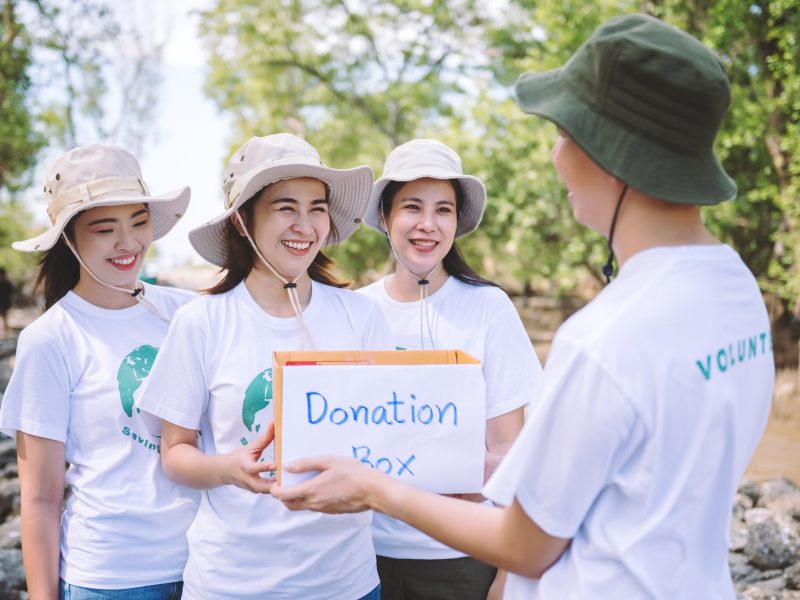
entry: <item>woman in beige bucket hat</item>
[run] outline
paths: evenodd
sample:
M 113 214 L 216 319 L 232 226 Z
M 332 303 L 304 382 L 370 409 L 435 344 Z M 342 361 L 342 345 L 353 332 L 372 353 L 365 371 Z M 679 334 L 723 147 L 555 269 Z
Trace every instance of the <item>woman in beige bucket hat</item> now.
M 374 184 L 364 223 L 386 235 L 395 259 L 395 272 L 358 291 L 378 302 L 390 327 L 393 345 L 399 348 L 460 348 L 482 361 L 486 387 L 486 478 L 490 475 L 523 426 L 523 410 L 533 397 L 542 369 L 513 303 L 501 289 L 476 274 L 461 256 L 454 240 L 478 228 L 486 201 L 485 185 L 477 178 L 463 173 L 460 159 L 454 151 L 435 139 L 416 139 L 396 147 L 386 159 L 382 177 Z M 373 533 L 384 600 L 411 597 L 425 599 L 448 597 L 483 600 L 495 577 L 495 569 L 438 542 L 399 521 L 377 513 L 373 516 Z
M 561 129 L 550 156 L 578 221 L 605 236 L 621 267 L 615 279 L 591 302 L 562 325 L 555 336 L 537 397 L 522 432 L 483 492 L 507 508 L 490 508 L 421 492 L 346 458 L 309 459 L 284 469 L 322 471 L 317 477 L 283 491 L 276 485 L 271 491 L 293 508 L 343 512 L 373 508 L 402 519 L 445 542 L 510 571 L 503 596 L 511 600 L 638 598 L 736 598 L 727 560 L 731 511 L 738 484 L 767 422 L 774 380 L 769 317 L 756 281 L 734 249 L 719 243 L 704 226 L 699 207 L 733 198 L 736 187 L 713 153 L 714 138 L 730 103 L 730 87 L 721 61 L 697 39 L 653 17 L 635 13 L 606 21 L 558 70 L 523 75 L 515 87 L 521 108 L 552 121 Z
M 31 598 L 103 598 L 168 599 L 179 596 L 187 551 L 185 532 L 196 510 L 196 492 L 172 484 L 160 470 L 159 437 L 149 430 L 133 403 L 151 368 L 173 312 L 194 296 L 189 292 L 145 284 L 137 279 L 150 242 L 165 235 L 185 212 L 190 198 L 188 187 L 155 197 L 148 192 L 136 158 L 118 146 L 96 144 L 73 149 L 58 159 L 47 171 L 44 190 L 51 227 L 39 236 L 12 245 L 20 251 L 43 251 L 37 285 L 43 289 L 46 312 L 22 331 L 18 342 L 15 367 L 0 409 L 0 428 L 7 434 L 16 435 L 21 489 L 22 543 L 28 590 Z M 65 481 L 72 492 L 62 516 L 61 511 Z
M 233 154 L 223 176 L 224 212 L 190 233 L 190 241 L 201 255 L 224 270 L 222 281 L 176 317 L 151 377 L 149 389 L 140 400 L 140 408 L 163 419 L 162 455 L 166 472 L 177 482 L 204 490 L 200 508 L 189 533 L 189 557 L 185 573 L 184 598 L 308 598 L 337 600 L 378 599 L 378 581 L 368 515 L 328 516 L 311 513 L 292 513 L 268 494 L 273 479 L 261 475 L 273 469 L 270 432 L 272 419 L 272 352 L 278 350 L 387 349 L 389 340 L 385 322 L 376 303 L 341 287 L 331 273 L 331 261 L 321 253 L 322 248 L 347 238 L 359 226 L 372 186 L 372 171 L 366 166 L 343 170 L 324 167 L 313 145 L 286 133 L 252 138 Z

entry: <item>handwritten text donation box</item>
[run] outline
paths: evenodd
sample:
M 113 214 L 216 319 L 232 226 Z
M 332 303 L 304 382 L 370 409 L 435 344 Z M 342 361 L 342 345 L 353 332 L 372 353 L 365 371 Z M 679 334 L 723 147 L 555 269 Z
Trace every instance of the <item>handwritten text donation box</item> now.
M 480 491 L 483 484 L 485 444 L 485 391 L 481 365 L 476 359 L 458 350 L 431 351 L 317 352 L 274 353 L 274 383 L 276 435 L 276 458 L 279 480 L 284 487 L 294 485 L 314 474 L 291 474 L 280 468 L 282 463 L 306 457 L 331 454 L 349 456 L 415 486 L 438 493 L 470 493 Z

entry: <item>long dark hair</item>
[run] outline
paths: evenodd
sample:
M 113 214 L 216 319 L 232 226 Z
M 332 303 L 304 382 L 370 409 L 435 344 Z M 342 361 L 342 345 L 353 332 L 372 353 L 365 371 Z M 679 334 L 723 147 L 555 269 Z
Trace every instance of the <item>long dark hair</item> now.
M 221 268 L 225 273 L 221 281 L 203 291 L 210 294 L 220 294 L 228 292 L 242 282 L 254 267 L 257 256 L 246 237 L 240 233 L 229 218 L 225 223 L 223 230 L 224 243 L 227 249 L 226 257 Z M 334 261 L 319 251 L 308 268 L 309 277 L 313 280 L 326 285 L 341 288 L 349 286 L 349 282 L 339 280 L 333 272 L 334 266 Z M 255 203 L 256 198 L 267 188 L 263 188 L 246 202 L 239 209 L 246 227 L 252 223 Z M 331 220 L 328 241 L 338 242 L 338 233 L 332 220 Z M 329 199 L 329 193 L 326 185 L 326 199 Z
M 39 261 L 39 271 L 34 286 L 34 294 L 42 288 L 44 299 L 44 311 L 49 309 L 77 285 L 80 273 L 79 263 L 60 235 L 57 241 L 52 248 L 44 252 Z M 73 224 L 76 217 L 73 217 L 63 230 L 71 240 L 73 236 Z
M 482 277 L 473 269 L 468 264 L 461 253 L 455 241 L 441 263 L 446 272 L 460 281 L 469 285 L 480 286 L 489 286 L 500 287 L 495 283 Z M 402 181 L 390 181 L 384 189 L 381 195 L 380 204 L 382 213 L 387 221 L 392 209 L 394 199 L 398 191 L 408 182 Z M 465 200 L 463 188 L 459 181 L 455 179 L 448 179 L 455 193 L 456 199 L 456 211 L 457 221 L 460 220 Z

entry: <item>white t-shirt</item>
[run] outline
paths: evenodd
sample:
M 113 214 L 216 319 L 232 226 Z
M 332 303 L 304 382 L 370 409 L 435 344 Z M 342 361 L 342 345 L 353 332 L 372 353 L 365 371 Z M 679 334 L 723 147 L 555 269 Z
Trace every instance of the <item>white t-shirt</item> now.
M 542 372 L 542 368 L 514 305 L 507 295 L 497 287 L 468 285 L 450 276 L 443 286 L 428 298 L 428 318 L 435 347 L 441 349 L 458 348 L 481 360 L 486 386 L 486 415 L 488 420 L 526 405 L 533 397 Z M 376 512 L 373 523 L 373 538 L 377 554 L 386 557 L 410 559 L 447 559 L 465 556 L 400 521 Z M 390 297 L 385 288 L 386 277 L 357 291 L 377 301 L 388 321 L 394 346 L 398 349 L 418 349 L 422 347 L 420 336 L 421 309 L 420 302 L 401 302 Z M 423 340 L 425 348 L 431 348 L 427 324 L 423 324 Z
M 353 600 L 364 596 L 379 584 L 370 533 L 371 513 L 329 516 L 309 511 L 291 512 L 269 495 L 259 495 L 230 485 L 203 490 L 199 512 L 189 531 L 189 556 L 184 577 L 184 598 L 294 599 L 303 598 Z M 209 455 L 226 453 L 256 440 L 273 419 L 272 386 L 272 352 L 299 349 L 300 333 L 298 318 L 273 318 L 258 306 L 243 283 L 227 293 L 202 297 L 177 313 L 139 405 L 141 409 L 184 428 L 199 430 L 202 450 Z M 318 350 L 387 349 L 388 343 L 386 324 L 376 304 L 354 293 L 313 282 L 311 302 L 303 313 L 305 324 Z M 272 444 L 264 451 L 264 457 L 273 457 Z
M 17 431 L 62 442 L 69 465 L 65 479 L 72 492 L 61 520 L 61 554 L 60 577 L 70 584 L 94 588 L 117 589 L 180 581 L 187 555 L 186 531 L 196 512 L 198 493 L 171 482 L 163 473 L 160 463 L 160 439 L 147 429 L 134 404 L 169 326 L 141 304 L 118 310 L 99 308 L 71 291 L 22 332 L 18 342 L 15 367 L 0 409 L 0 430 L 12 436 Z M 169 317 L 178 307 L 194 297 L 191 292 L 145 284 L 145 296 Z
M 529 517 L 548 534 L 573 540 L 558 561 L 538 581 L 510 575 L 504 595 L 512 600 L 594 598 L 735 598 L 727 561 L 732 500 L 742 475 L 766 424 L 775 379 L 769 319 L 756 282 L 736 253 L 725 245 L 650 248 L 633 256 L 600 295 L 561 327 L 554 341 L 537 399 L 521 435 L 485 488 L 484 495 L 508 504 L 515 496 Z

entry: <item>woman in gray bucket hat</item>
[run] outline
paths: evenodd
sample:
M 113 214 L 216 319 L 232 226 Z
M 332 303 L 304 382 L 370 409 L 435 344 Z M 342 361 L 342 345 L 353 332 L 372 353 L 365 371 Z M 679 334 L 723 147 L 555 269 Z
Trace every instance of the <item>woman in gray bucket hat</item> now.
M 189 532 L 189 556 L 184 577 L 183 599 L 230 598 L 259 600 L 263 598 L 312 598 L 320 600 L 378 600 L 379 586 L 368 514 L 337 516 L 291 512 L 269 495 L 274 467 L 271 426 L 273 419 L 272 352 L 295 350 L 367 350 L 388 348 L 388 330 L 376 303 L 343 287 L 332 274 L 332 262 L 320 250 L 353 234 L 361 221 L 372 184 L 372 171 L 367 165 L 340 170 L 324 166 L 314 146 L 293 135 L 282 133 L 251 138 L 233 154 L 223 175 L 224 212 L 190 233 L 190 242 L 203 257 L 224 269 L 223 280 L 177 315 L 138 407 L 163 420 L 162 454 L 165 471 L 174 481 L 203 490 L 200 508 Z
M 522 428 L 525 407 L 533 398 L 541 373 L 540 363 L 512 301 L 500 288 L 476 274 L 462 257 L 455 240 L 477 229 L 486 204 L 486 191 L 480 179 L 463 173 L 459 155 L 440 141 L 430 139 L 414 139 L 397 147 L 387 156 L 382 177 L 374 184 L 364 223 L 385 235 L 396 263 L 393 273 L 358 291 L 378 302 L 389 325 L 394 346 L 401 349 L 459 348 L 481 360 L 486 386 L 486 477 L 490 476 Z M 437 541 L 406 524 L 382 514 L 373 515 L 373 535 L 384 600 L 399 599 L 410 596 L 421 600 L 448 597 L 483 600 L 496 577 L 495 569 Z M 474 500 L 486 500 L 477 494 Z
M 729 84 L 719 59 L 692 36 L 647 15 L 630 15 L 606 21 L 559 70 L 522 76 L 515 89 L 522 108 L 556 123 L 560 131 L 551 159 L 566 188 L 576 219 L 606 236 L 621 265 L 617 278 L 559 329 L 553 342 L 538 395 L 523 430 L 483 493 L 507 508 L 493 508 L 421 492 L 343 458 L 323 458 L 300 461 L 287 469 L 322 471 L 318 476 L 290 489 L 272 489 L 290 508 L 342 512 L 372 508 L 405 521 L 453 547 L 511 571 L 505 589 L 505 598 L 736 598 L 727 563 L 731 508 L 737 485 L 763 431 L 769 411 L 774 371 L 768 315 L 755 280 L 734 250 L 716 241 L 703 225 L 699 206 L 733 198 L 735 187 L 712 153 L 713 140 L 729 103 Z
M 45 312 L 19 336 L 14 369 L 0 408 L 0 430 L 16 437 L 21 494 L 21 533 L 28 592 L 31 598 L 122 598 L 138 600 L 168 600 L 180 596 L 182 574 L 188 552 L 185 534 L 197 507 L 197 493 L 172 483 L 161 470 L 158 433 L 151 431 L 134 406 L 176 309 L 194 297 L 191 292 L 142 283 L 138 278 L 150 242 L 167 234 L 186 210 L 190 194 L 187 186 L 161 196 L 149 193 L 136 158 L 119 146 L 95 144 L 72 149 L 55 161 L 46 174 L 44 191 L 51 225 L 42 235 L 12 245 L 17 251 L 43 251 L 37 285 L 43 292 Z M 71 493 L 62 512 L 65 482 Z

